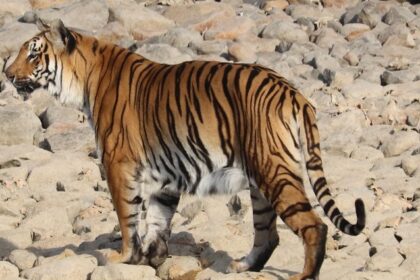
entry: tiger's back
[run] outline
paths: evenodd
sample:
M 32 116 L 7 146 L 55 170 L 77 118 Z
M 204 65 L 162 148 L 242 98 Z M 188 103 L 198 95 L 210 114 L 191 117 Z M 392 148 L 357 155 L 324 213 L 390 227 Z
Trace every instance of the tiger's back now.
M 290 279 L 317 279 L 324 258 L 327 227 L 312 209 L 304 190 L 302 166 L 305 168 L 314 191 L 325 212 L 337 228 L 348 234 L 357 235 L 363 230 L 365 223 L 364 205 L 360 199 L 356 200 L 357 223 L 351 224 L 346 220 L 336 206 L 328 188 L 323 172 L 319 139 L 314 107 L 284 79 L 273 71 L 260 66 L 214 62 L 192 61 L 174 65 L 157 64 L 127 50 L 69 30 L 59 20 L 49 26 L 39 22 L 40 29 L 44 31 L 23 45 L 17 59 L 6 71 L 6 75 L 18 88 L 31 89 L 39 85 L 47 88 L 64 103 L 74 102 L 86 111 L 94 130 L 100 157 L 105 168 L 108 185 L 119 220 L 122 238 L 122 251 L 110 253 L 108 261 L 148 264 L 157 266 L 163 262 L 168 253 L 167 242 L 170 232 L 170 222 L 183 192 L 201 195 L 221 193 L 233 193 L 249 187 L 253 211 L 254 244 L 248 256 L 229 264 L 228 272 L 257 271 L 262 269 L 279 242 L 275 218 L 280 217 L 304 241 L 305 261 L 303 272 Z

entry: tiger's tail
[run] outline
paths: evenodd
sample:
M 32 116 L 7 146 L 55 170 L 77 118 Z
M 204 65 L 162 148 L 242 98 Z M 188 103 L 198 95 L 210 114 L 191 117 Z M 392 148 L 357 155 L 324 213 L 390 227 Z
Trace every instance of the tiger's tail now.
M 360 198 L 355 200 L 355 205 L 357 220 L 356 224 L 352 224 L 344 218 L 341 212 L 336 205 L 328 187 L 324 174 L 321 156 L 319 134 L 316 122 L 315 110 L 311 105 L 307 103 L 300 110 L 299 132 L 299 136 L 309 178 L 311 184 L 315 194 L 324 211 L 329 218 L 338 229 L 343 232 L 350 235 L 357 235 L 364 229 L 366 219 L 364 203 Z

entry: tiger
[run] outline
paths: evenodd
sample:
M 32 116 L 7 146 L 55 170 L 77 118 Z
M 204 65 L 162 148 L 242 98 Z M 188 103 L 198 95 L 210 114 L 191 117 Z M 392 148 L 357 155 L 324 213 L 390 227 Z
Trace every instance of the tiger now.
M 226 265 L 226 274 L 262 270 L 279 243 L 276 221 L 278 216 L 304 243 L 304 263 L 302 272 L 292 275 L 290 279 L 318 279 L 326 251 L 327 226 L 315 212 L 305 192 L 303 176 L 307 174 L 314 193 L 325 213 L 338 230 L 350 235 L 357 235 L 364 229 L 366 217 L 364 204 L 361 198 L 355 199 L 356 224 L 351 224 L 337 207 L 328 187 L 323 168 L 315 108 L 292 84 L 273 70 L 254 64 L 194 60 L 172 65 L 156 63 L 134 52 L 66 27 L 60 19 L 47 23 L 39 19 L 36 23 L 41 32 L 22 45 L 15 60 L 5 70 L 6 76 L 21 93 L 29 94 L 39 87 L 45 88 L 63 104 L 70 104 L 84 111 L 95 133 L 98 155 L 104 168 L 109 189 L 119 222 L 122 242 L 120 249 L 106 255 L 107 261 L 113 263 L 145 264 L 157 268 L 167 257 L 171 222 L 182 194 L 190 194 L 202 197 L 215 194 L 234 194 L 242 190 L 249 190 L 254 228 L 254 242 L 249 254 Z

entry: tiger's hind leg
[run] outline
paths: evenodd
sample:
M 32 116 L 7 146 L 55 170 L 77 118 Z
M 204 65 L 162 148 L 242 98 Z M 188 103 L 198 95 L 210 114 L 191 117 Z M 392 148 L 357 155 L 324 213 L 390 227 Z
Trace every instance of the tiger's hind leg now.
M 241 272 L 249 270 L 252 271 L 260 271 L 268 260 L 279 243 L 279 237 L 276 228 L 277 215 L 268 201 L 264 197 L 259 190 L 254 187 L 249 188 L 251 192 L 250 194 L 252 203 L 253 215 L 253 221 L 255 233 L 254 238 L 254 244 L 250 253 L 245 257 L 239 260 L 232 261 L 228 269 L 228 272 Z
M 168 248 L 167 243 L 170 236 L 170 224 L 180 199 L 180 193 L 174 191 L 162 190 L 151 195 L 148 204 L 145 224 L 145 233 L 141 238 L 141 251 L 140 253 L 141 259 L 138 263 L 147 264 L 157 268 L 166 258 L 168 254 Z
M 305 194 L 302 182 L 297 180 L 284 178 L 279 181 L 280 183 L 271 190 L 271 197 L 272 205 L 276 212 L 290 229 L 301 238 L 304 244 L 304 252 L 305 256 L 303 273 L 292 276 L 289 280 L 314 280 L 318 279 L 319 272 L 324 259 L 327 233 L 327 226 L 321 220 L 313 210 Z

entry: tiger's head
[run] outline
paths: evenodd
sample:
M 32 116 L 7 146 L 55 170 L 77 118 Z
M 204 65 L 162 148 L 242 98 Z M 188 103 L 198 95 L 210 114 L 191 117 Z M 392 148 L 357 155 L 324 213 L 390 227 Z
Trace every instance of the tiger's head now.
M 42 87 L 46 89 L 63 103 L 75 104 L 79 108 L 83 102 L 83 95 L 81 89 L 82 85 L 74 68 L 76 41 L 75 33 L 66 28 L 61 20 L 54 20 L 49 25 L 38 19 L 37 25 L 41 32 L 24 43 L 21 47 L 16 58 L 12 63 L 4 72 L 9 81 L 17 88 L 19 93 L 27 97 L 37 88 Z

